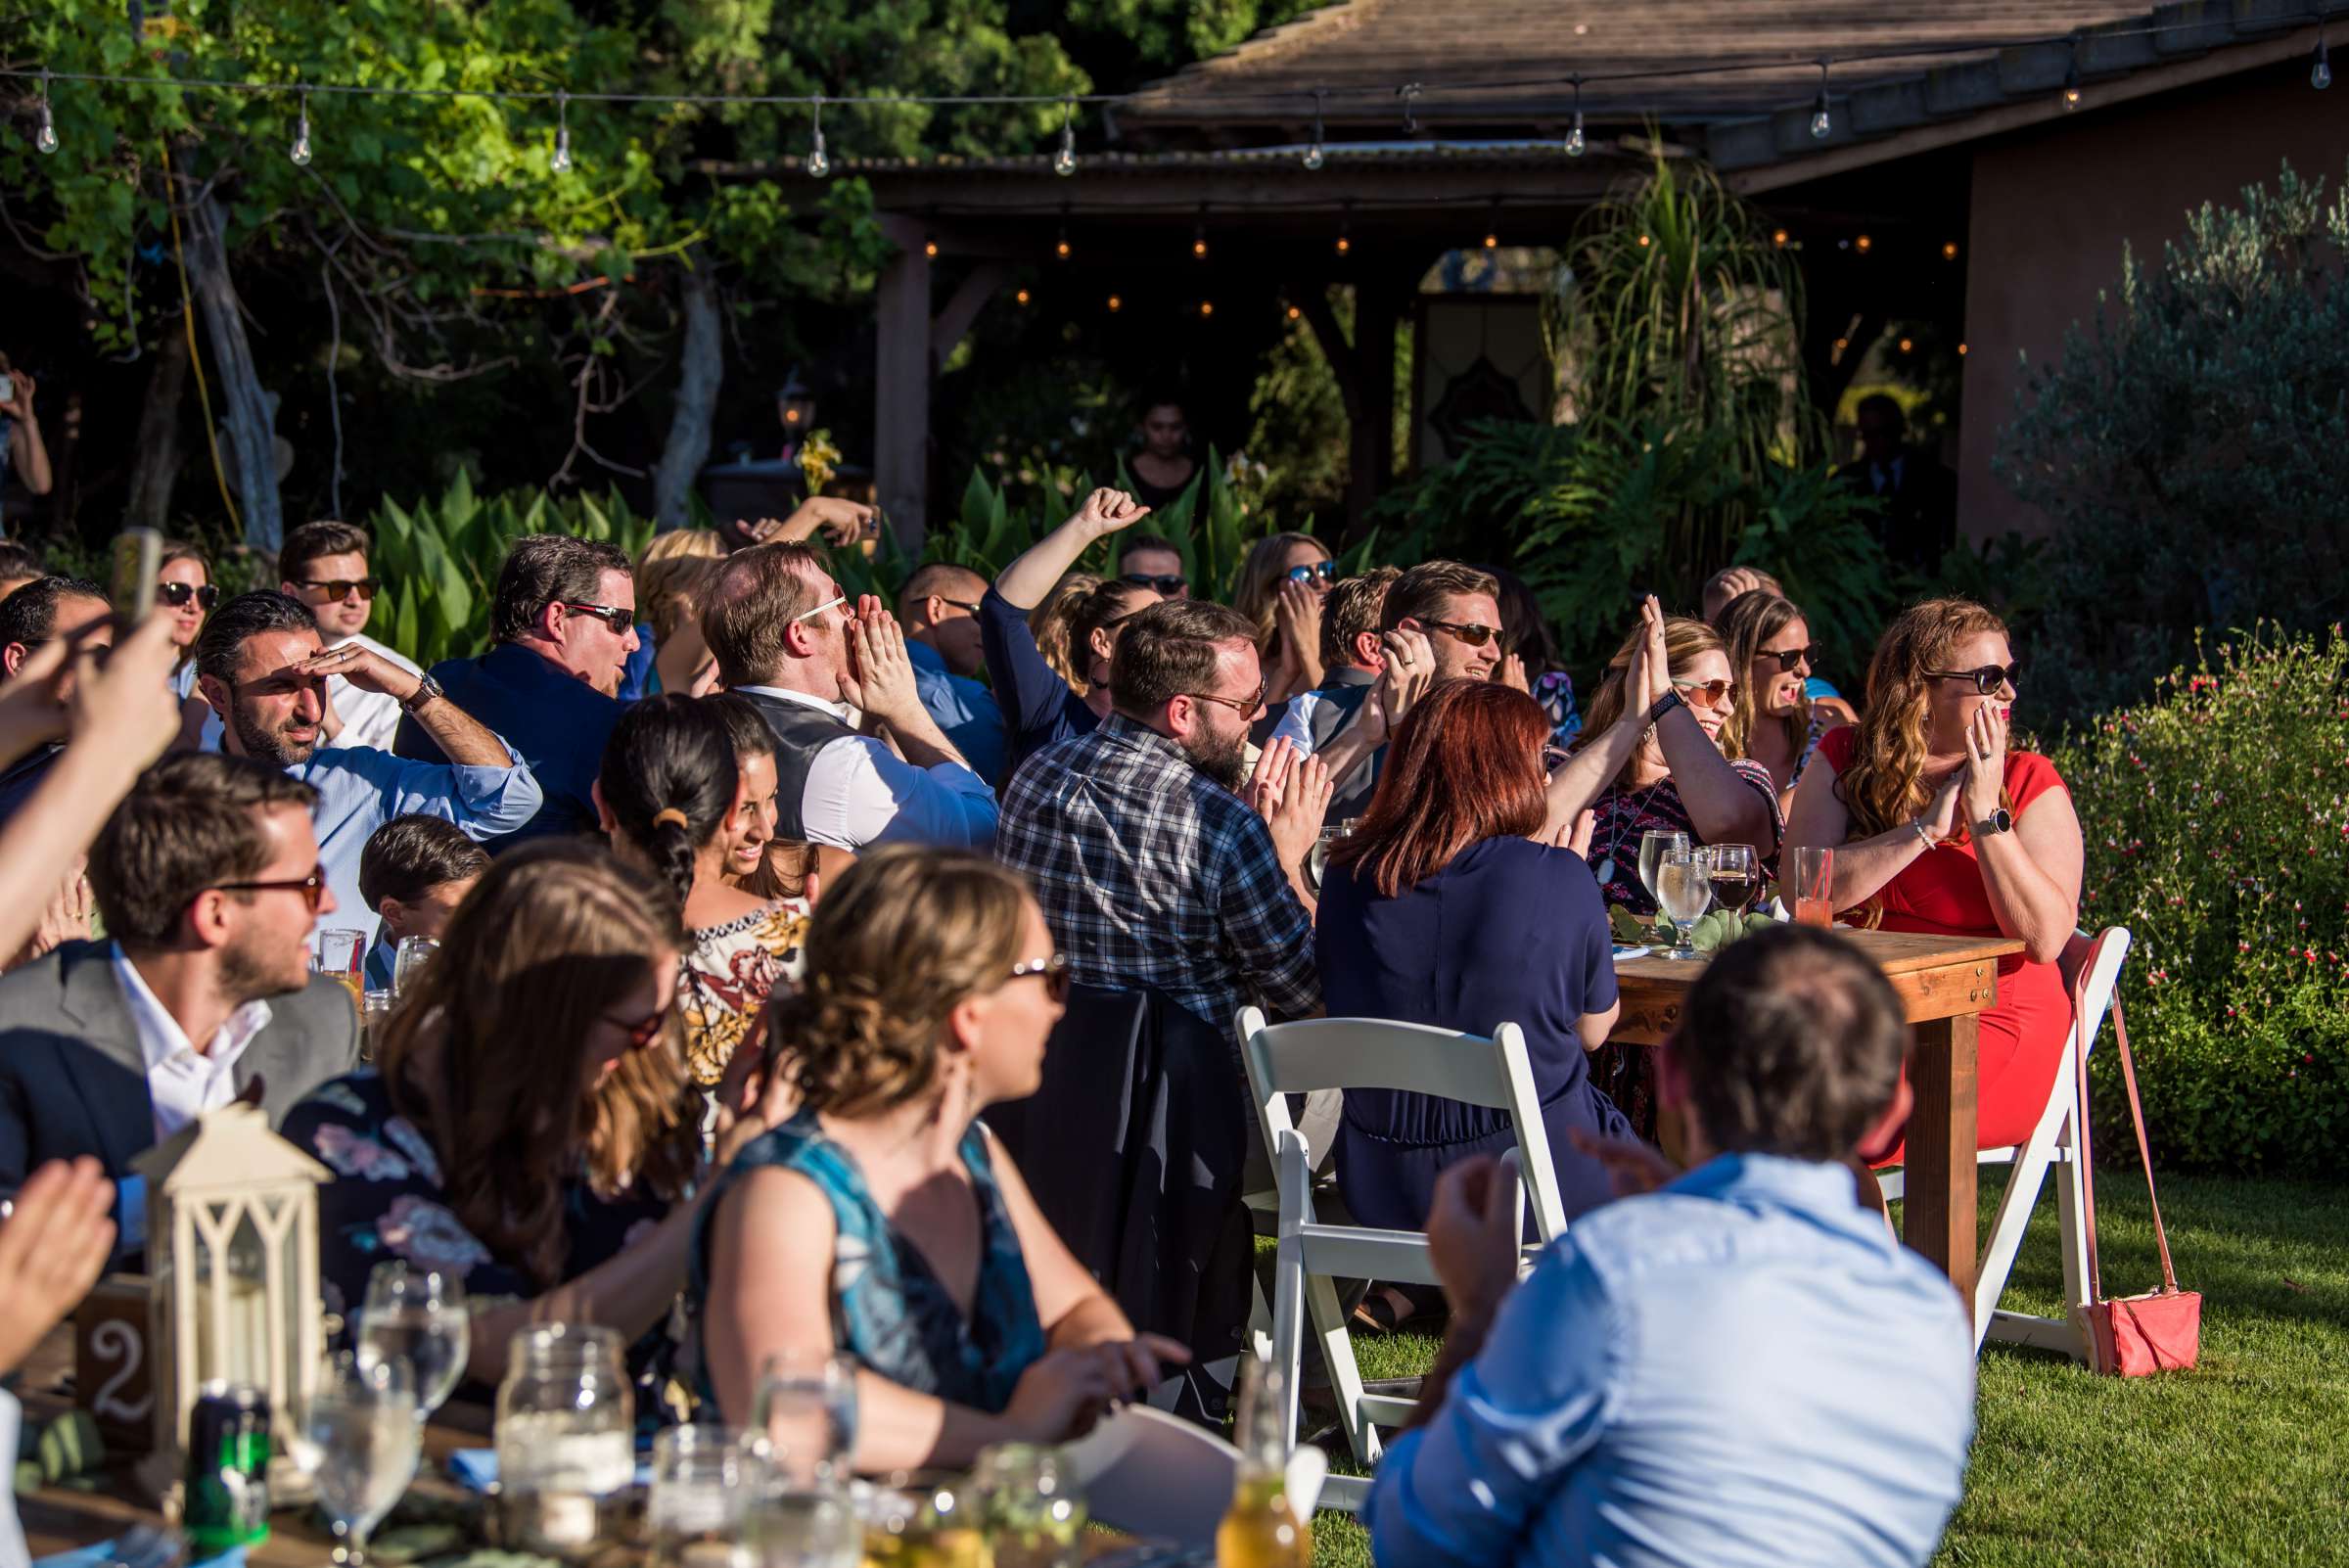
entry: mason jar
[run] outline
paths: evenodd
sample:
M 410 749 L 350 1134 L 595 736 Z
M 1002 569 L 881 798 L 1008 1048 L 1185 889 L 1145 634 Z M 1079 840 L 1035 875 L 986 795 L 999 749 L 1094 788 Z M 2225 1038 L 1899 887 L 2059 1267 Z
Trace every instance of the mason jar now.
M 494 1439 L 498 1464 L 497 1517 L 501 1544 L 507 1550 L 572 1558 L 582 1557 L 619 1535 L 635 1477 L 633 1396 L 621 1336 L 613 1328 L 554 1322 L 521 1330 L 511 1340 L 507 1373 L 498 1391 Z

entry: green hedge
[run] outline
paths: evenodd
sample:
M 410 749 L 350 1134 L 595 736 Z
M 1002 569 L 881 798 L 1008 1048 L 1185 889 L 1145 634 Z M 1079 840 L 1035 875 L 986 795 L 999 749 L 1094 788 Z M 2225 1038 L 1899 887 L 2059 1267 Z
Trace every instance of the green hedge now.
M 2069 733 L 2053 754 L 2081 813 L 2088 851 L 2082 920 L 2090 929 L 2125 924 L 2137 940 L 2122 982 L 2157 1160 L 2173 1166 L 2337 1174 L 2349 1101 L 2341 1061 L 2349 1044 L 2349 647 L 2337 625 L 2323 637 L 2257 628 L 2164 678 L 2151 702 L 2111 712 Z M 2129 1145 L 2125 1099 L 2109 1038 L 2094 1060 L 2098 1134 L 2113 1160 Z

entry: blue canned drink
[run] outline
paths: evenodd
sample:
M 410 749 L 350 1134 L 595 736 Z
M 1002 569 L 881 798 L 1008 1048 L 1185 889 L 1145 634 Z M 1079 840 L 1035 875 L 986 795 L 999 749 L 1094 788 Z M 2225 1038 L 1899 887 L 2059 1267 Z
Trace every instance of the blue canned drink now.
M 189 1421 L 182 1527 L 197 1559 L 266 1541 L 268 1533 L 269 1494 L 267 1474 L 272 1452 L 269 1402 L 260 1388 L 215 1381 L 202 1385 Z

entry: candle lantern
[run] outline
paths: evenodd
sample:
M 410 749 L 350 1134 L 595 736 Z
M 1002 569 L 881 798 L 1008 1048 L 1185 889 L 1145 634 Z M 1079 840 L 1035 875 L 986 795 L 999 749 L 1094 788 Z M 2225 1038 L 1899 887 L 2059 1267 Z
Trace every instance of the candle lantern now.
M 147 1184 L 148 1250 L 157 1455 L 175 1469 L 184 1451 L 190 1411 L 207 1381 L 251 1385 L 264 1392 L 279 1428 L 300 1417 L 324 1348 L 318 1252 L 317 1186 L 331 1178 L 329 1171 L 273 1132 L 260 1109 L 241 1102 L 207 1114 L 133 1163 Z

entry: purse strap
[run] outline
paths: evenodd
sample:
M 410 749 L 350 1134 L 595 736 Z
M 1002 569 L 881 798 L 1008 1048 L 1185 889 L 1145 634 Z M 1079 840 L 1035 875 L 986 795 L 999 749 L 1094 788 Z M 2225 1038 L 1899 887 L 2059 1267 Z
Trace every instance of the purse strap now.
M 2086 988 L 2109 937 L 2099 935 L 2073 981 L 2077 1106 L 2074 1119 L 2074 1156 L 2080 1166 L 2090 1302 L 2103 1300 L 2095 1211 L 2094 1167 L 2091 1140 L 2089 1056 L 2094 1038 L 2086 1028 Z M 2117 982 L 2109 1005 L 2134 1129 L 2146 1181 L 2166 1295 L 2179 1289 L 2159 1209 L 2145 1127 Z

